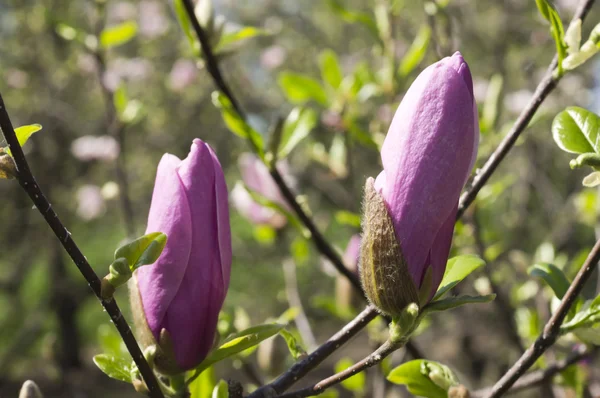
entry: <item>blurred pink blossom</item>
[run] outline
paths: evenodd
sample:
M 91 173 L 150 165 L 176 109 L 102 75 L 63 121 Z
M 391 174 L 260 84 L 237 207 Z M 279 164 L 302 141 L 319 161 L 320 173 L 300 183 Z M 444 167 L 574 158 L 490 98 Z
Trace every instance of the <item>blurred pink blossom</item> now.
M 12 68 L 7 70 L 5 78 L 7 83 L 10 87 L 18 89 L 22 89 L 26 87 L 29 81 L 29 75 L 25 72 L 21 70 Z
M 260 60 L 261 64 L 264 68 L 272 70 L 277 68 L 282 65 L 285 60 L 287 56 L 287 52 L 285 48 L 278 45 L 274 45 L 267 48 L 261 53 Z
M 175 91 L 181 91 L 192 83 L 198 74 L 198 69 L 193 61 L 185 59 L 178 59 L 174 64 L 169 75 L 168 80 L 168 84 L 171 89 Z
M 108 161 L 113 161 L 118 157 L 120 150 L 119 144 L 117 142 L 113 137 L 105 135 L 101 136 L 95 136 L 87 135 L 75 139 L 71 144 L 71 152 L 78 160 L 85 161 L 97 160 Z
M 86 184 L 78 188 L 77 192 L 76 192 L 77 208 L 76 212 L 78 216 L 84 220 L 89 221 L 99 217 L 105 212 L 106 208 L 104 199 L 101 192 L 101 188 L 95 185 Z
M 163 34 L 169 29 L 168 20 L 165 15 L 164 10 L 164 4 L 157 1 L 144 0 L 139 5 L 139 31 L 141 35 L 149 38 L 153 38 Z

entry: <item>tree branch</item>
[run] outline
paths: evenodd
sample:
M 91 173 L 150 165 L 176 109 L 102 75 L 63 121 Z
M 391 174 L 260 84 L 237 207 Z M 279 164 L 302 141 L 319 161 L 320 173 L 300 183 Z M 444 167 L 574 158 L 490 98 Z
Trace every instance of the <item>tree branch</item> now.
M 546 324 L 541 334 L 519 359 L 497 383 L 493 387 L 487 398 L 495 398 L 499 397 L 511 388 L 511 387 L 536 361 L 550 346 L 552 346 L 560 335 L 560 328 L 572 305 L 595 268 L 600 258 L 600 240 L 598 240 L 589 254 L 585 262 L 568 289 L 556 311 Z
M 365 370 L 379 363 L 385 358 L 399 348 L 399 345 L 393 344 L 388 340 L 375 351 L 360 361 L 348 368 L 338 373 L 323 380 L 312 386 L 293 392 L 280 395 L 279 398 L 301 398 L 319 395 L 326 389 L 340 383 L 356 374 Z
M 529 373 L 520 378 L 506 393 L 509 394 L 518 392 L 530 388 L 534 387 L 540 384 L 551 380 L 555 375 L 569 367 L 592 355 L 597 350 L 588 350 L 584 348 L 572 354 L 564 360 L 552 364 L 545 369 L 532 372 Z M 487 388 L 475 391 L 471 394 L 472 398 L 483 398 L 492 391 L 492 387 Z
M 101 285 L 100 280 L 72 238 L 70 233 L 63 224 L 35 180 L 18 140 L 1 94 L 0 95 L 0 128 L 11 151 L 17 170 L 17 179 L 19 183 L 29 196 L 81 273 L 84 277 L 113 322 L 138 368 L 150 392 L 150 397 L 157 398 L 164 398 L 158 382 L 143 355 L 127 322 L 123 316 L 115 300 L 103 300 L 100 295 Z
M 521 134 L 526 128 L 540 106 L 545 99 L 555 88 L 560 78 L 553 75 L 553 72 L 557 65 L 557 56 L 555 56 L 550 65 L 544 77 L 537 87 L 535 92 L 530 101 L 520 114 L 517 120 L 500 144 L 488 159 L 484 165 L 474 178 L 470 189 L 461 196 L 457 215 L 457 219 L 461 217 L 466 209 L 473 201 L 480 190 L 485 185 L 496 169 L 512 148 Z M 572 21 L 579 19 L 583 20 L 590 10 L 595 0 L 582 0 L 574 16 Z
M 281 394 L 290 387 L 297 381 L 303 377 L 311 370 L 317 366 L 337 349 L 348 341 L 353 337 L 372 320 L 378 315 L 373 306 L 369 306 L 355 318 L 316 350 L 306 357 L 297 363 L 271 383 L 260 388 L 248 396 L 248 398 L 259 398 L 272 396 L 272 394 Z

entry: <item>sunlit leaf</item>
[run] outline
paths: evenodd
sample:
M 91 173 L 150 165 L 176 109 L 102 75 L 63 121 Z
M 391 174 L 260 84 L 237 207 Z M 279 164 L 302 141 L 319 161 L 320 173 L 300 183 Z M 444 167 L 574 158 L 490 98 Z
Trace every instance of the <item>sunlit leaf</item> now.
M 136 36 L 138 30 L 138 26 L 136 22 L 132 21 L 127 21 L 117 25 L 105 28 L 100 35 L 100 45 L 104 48 L 110 48 L 118 46 L 126 43 Z
M 431 302 L 425 306 L 423 310 L 429 312 L 443 311 L 455 308 L 464 305 L 471 304 L 487 303 L 495 299 L 495 293 L 490 295 L 480 296 L 459 296 L 436 300 Z
M 552 132 L 554 140 L 559 147 L 566 152 L 575 153 L 586 153 L 591 152 L 600 153 L 600 138 L 598 132 L 600 128 L 600 117 L 593 113 L 585 109 L 578 107 L 568 107 L 554 118 L 552 125 Z
M 306 355 L 306 351 L 302 347 L 297 341 L 293 334 L 285 329 L 280 329 L 279 333 L 285 341 L 287 345 L 289 351 L 292 356 L 295 360 L 299 359 L 301 357 Z
M 223 34 L 214 50 L 216 52 L 223 51 L 228 47 L 248 39 L 260 36 L 268 35 L 270 33 L 268 31 L 254 27 L 244 27 L 234 32 L 228 33 Z
M 387 376 L 387 380 L 394 384 L 405 385 L 409 392 L 414 395 L 417 396 L 429 398 L 447 398 L 447 391 L 435 384 L 427 375 L 422 372 L 421 368 L 424 360 L 413 360 L 402 364 L 392 370 Z
M 308 108 L 296 107 L 290 113 L 286 119 L 284 124 L 283 129 L 278 157 L 282 159 L 288 156 L 291 152 L 301 141 L 307 137 L 318 122 L 318 114 L 312 109 Z
M 333 50 L 328 49 L 323 51 L 319 55 L 319 62 L 321 73 L 322 79 L 330 86 L 335 89 L 339 88 L 343 78 L 343 74 L 341 69 L 337 55 Z
M 291 103 L 301 105 L 311 100 L 315 101 L 321 105 L 327 106 L 328 102 L 328 98 L 326 93 L 320 82 L 311 77 L 301 74 L 290 72 L 281 72 L 278 78 L 278 83 Z
M 214 388 L 216 384 L 214 368 L 210 367 L 201 373 L 199 377 L 194 380 L 189 386 L 188 388 L 191 395 L 190 398 L 203 398 L 210 397 Z
M 227 398 L 229 397 L 228 386 L 227 382 L 223 380 L 220 380 L 214 388 L 212 393 L 212 397 L 210 398 Z
M 553 290 L 557 298 L 562 299 L 564 295 L 567 291 L 570 285 L 569 281 L 561 269 L 552 264 L 546 263 L 540 263 L 534 265 L 528 269 L 528 273 L 532 276 L 542 278 Z
M 433 301 L 443 296 L 448 291 L 459 283 L 470 274 L 485 264 L 484 260 L 477 256 L 473 255 L 465 255 L 454 257 L 448 260 L 443 278 L 439 288 L 434 297 Z
M 418 66 L 425 56 L 429 45 L 431 34 L 431 28 L 427 25 L 422 25 L 410 47 L 401 60 L 398 72 L 401 77 L 406 77 Z
M 109 355 L 101 354 L 93 356 L 93 361 L 98 368 L 104 373 L 108 376 L 114 379 L 130 383 L 132 382 L 131 377 L 131 361 Z
M 158 258 L 162 252 L 167 242 L 167 235 L 161 232 L 154 232 L 145 235 L 127 244 L 122 246 L 115 251 L 114 259 L 125 258 L 127 261 L 132 272 L 143 265 L 153 264 Z

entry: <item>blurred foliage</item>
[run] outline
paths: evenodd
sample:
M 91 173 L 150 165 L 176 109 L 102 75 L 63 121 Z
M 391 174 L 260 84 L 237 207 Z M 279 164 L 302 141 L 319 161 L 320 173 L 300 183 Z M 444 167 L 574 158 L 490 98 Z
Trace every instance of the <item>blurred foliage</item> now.
M 183 158 L 195 136 L 208 141 L 220 158 L 230 189 L 241 178 L 236 158 L 249 149 L 244 141 L 227 130 L 267 143 L 279 117 L 285 119 L 279 155 L 288 159 L 304 204 L 327 239 L 341 249 L 357 230 L 363 182 L 381 170 L 378 151 L 401 96 L 423 67 L 459 49 L 472 69 L 475 95 L 480 109 L 481 143 L 476 168 L 484 163 L 528 101 L 556 51 L 555 42 L 534 1 L 508 1 L 304 0 L 214 0 L 215 30 L 219 30 L 217 52 L 225 75 L 250 118 L 251 131 L 236 130 L 234 119 L 224 125 L 221 115 L 231 105 L 219 100 L 220 111 L 213 104 L 213 86 L 192 35 L 187 38 L 168 2 L 154 0 L 65 2 L 57 0 L 21 1 L 0 1 L 0 88 L 16 127 L 40 123 L 45 128 L 24 146 L 33 171 L 54 207 L 99 275 L 106 274 L 115 250 L 126 238 L 116 159 L 125 167 L 136 236 L 143 235 L 157 164 L 165 151 Z M 452 255 L 473 253 L 483 257 L 490 265 L 468 277 L 461 289 L 488 295 L 492 281 L 508 299 L 523 344 L 530 344 L 551 312 L 554 292 L 540 279 L 527 275 L 533 264 L 551 264 L 571 280 L 595 240 L 599 204 L 597 190 L 582 187 L 583 172 L 568 169 L 569 156 L 553 145 L 551 119 L 568 105 L 599 112 L 598 63 L 590 62 L 565 76 L 474 204 L 456 230 Z M 0 393 L 14 397 L 23 379 L 34 378 L 48 396 L 134 396 L 128 385 L 109 382 L 91 363 L 92 356 L 104 350 L 122 350 L 118 341 L 108 338 L 109 320 L 30 202 L 14 181 L 0 181 L 1 208 L 0 247 Z M 326 339 L 348 319 L 335 305 L 335 272 L 293 225 L 277 230 L 255 226 L 231 209 L 234 261 L 225 313 L 235 314 L 227 334 L 247 328 L 289 308 L 282 268 L 283 261 L 292 256 L 297 266 L 298 290 L 318 341 Z M 466 386 L 481 387 L 495 381 L 520 352 L 506 341 L 506 323 L 492 304 L 460 309 L 434 317 L 415 340 L 428 356 L 452 367 Z M 273 377 L 294 362 L 286 347 L 305 346 L 294 327 L 290 336 L 265 341 L 253 355 L 220 364 L 204 375 L 206 386 L 196 381 L 194 388 L 210 392 L 219 379 L 231 377 L 256 386 L 247 368 L 257 366 L 266 377 Z M 365 355 L 381 333 L 377 324 L 357 340 L 313 377 L 325 376 Z M 579 391 L 589 369 L 580 366 L 563 375 L 563 384 Z M 340 394 L 362 393 L 369 380 L 349 379 L 339 390 Z M 575 1 L 563 0 L 556 7 L 565 25 L 574 11 Z M 583 26 L 585 38 L 599 17 L 595 10 Z M 115 111 L 123 134 L 112 134 L 111 115 Z M 576 338 L 569 335 L 558 344 L 563 353 Z M 592 298 L 597 290 L 595 280 L 586 287 L 585 298 Z M 117 298 L 127 313 L 127 294 L 118 290 Z

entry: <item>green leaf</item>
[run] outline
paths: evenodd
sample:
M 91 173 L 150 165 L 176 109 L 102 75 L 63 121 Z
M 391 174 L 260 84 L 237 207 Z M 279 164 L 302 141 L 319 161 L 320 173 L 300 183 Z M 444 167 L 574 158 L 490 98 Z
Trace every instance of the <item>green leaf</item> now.
M 404 78 L 410 74 L 422 61 L 426 54 L 429 45 L 431 34 L 431 28 L 427 24 L 422 25 L 413 42 L 408 50 L 401 60 L 398 71 L 399 76 Z
M 585 109 L 578 107 L 568 107 L 554 118 L 552 125 L 552 132 L 554 140 L 559 147 L 566 152 L 575 153 L 584 153 L 593 152 L 600 153 L 600 144 L 598 132 L 600 125 L 600 118 L 595 114 Z
M 443 278 L 439 288 L 434 297 L 433 301 L 443 296 L 448 291 L 459 283 L 470 274 L 485 264 L 484 260 L 477 256 L 473 255 L 465 255 L 454 257 L 448 260 Z
M 529 275 L 543 279 L 553 290 L 557 298 L 562 299 L 564 295 L 567 291 L 570 285 L 569 281 L 561 269 L 552 264 L 546 263 L 539 263 L 530 267 L 528 270 Z
M 173 0 L 174 8 L 176 16 L 183 31 L 192 46 L 192 47 L 196 47 L 196 39 L 193 33 L 189 18 L 186 11 L 184 6 L 182 0 Z
M 189 385 L 190 398 L 203 398 L 210 397 L 214 388 L 216 384 L 214 368 L 213 367 L 209 367 L 197 378 Z
M 161 232 L 154 232 L 145 235 L 117 249 L 114 256 L 115 260 L 121 258 L 125 258 L 132 272 L 141 266 L 145 265 L 152 264 L 156 261 L 162 252 L 167 241 L 167 235 Z
M 268 31 L 254 27 L 244 27 L 234 32 L 223 34 L 214 50 L 216 54 L 217 53 L 225 50 L 229 47 L 237 43 L 254 37 L 261 36 L 269 35 Z
M 101 324 L 98 328 L 97 335 L 98 333 L 98 342 L 100 347 L 104 353 L 114 357 L 125 357 L 129 355 L 125 349 L 123 342 L 120 336 L 114 327 L 110 325 L 106 324 Z
M 405 385 L 410 393 L 414 395 L 429 398 L 447 398 L 447 392 L 436 384 L 425 374 L 421 370 L 422 364 L 429 361 L 418 359 L 420 360 L 413 360 L 402 364 L 392 370 L 387 376 L 387 380 L 394 384 Z
M 494 74 L 491 78 L 489 82 L 483 107 L 480 123 L 480 128 L 482 133 L 486 133 L 493 129 L 496 123 L 498 117 L 499 103 L 503 85 L 503 78 L 501 74 Z
M 113 97 L 113 103 L 118 114 L 122 114 L 125 110 L 129 101 L 125 85 L 121 83 L 115 91 Z
M 136 22 L 132 21 L 127 21 L 117 25 L 105 28 L 100 34 L 100 45 L 106 49 L 118 46 L 126 43 L 130 41 L 137 34 L 138 26 Z
M 285 329 L 280 329 L 279 333 L 285 341 L 292 357 L 296 360 L 301 357 L 306 356 L 306 352 L 298 343 L 296 339 L 293 334 Z
M 108 376 L 114 379 L 130 383 L 132 382 L 131 377 L 131 362 L 127 360 L 120 358 L 104 354 L 100 354 L 93 357 L 93 361 L 98 368 L 104 373 Z
M 21 147 L 25 144 L 32 135 L 42 129 L 42 126 L 39 124 L 33 124 L 31 125 L 27 125 L 15 128 L 14 130 L 18 141 Z M 3 150 L 11 156 L 13 155 L 9 147 L 7 147 Z
M 223 380 L 220 380 L 214 388 L 212 394 L 212 398 L 227 398 L 229 397 L 228 386 L 227 382 Z
M 360 227 L 361 219 L 359 214 L 343 210 L 341 210 L 336 212 L 334 216 L 337 223 L 341 225 L 346 225 L 358 228 Z
M 282 159 L 288 156 L 291 152 L 301 141 L 307 137 L 318 122 L 318 114 L 312 109 L 299 107 L 295 107 L 290 113 L 286 119 L 284 124 L 283 129 L 278 157 Z
M 243 331 L 234 334 L 228 337 L 221 346 L 212 352 L 196 369 L 194 374 L 187 380 L 188 385 L 206 369 L 215 363 L 237 354 L 247 349 L 255 346 L 264 340 L 275 335 L 286 326 L 281 324 L 271 323 L 251 327 Z
M 366 13 L 354 11 L 348 9 L 344 7 L 342 1 L 338 0 L 328 0 L 328 4 L 331 9 L 335 12 L 345 21 L 351 23 L 359 23 L 366 27 L 374 36 L 378 39 L 379 35 L 378 29 L 376 23 L 372 17 Z
M 221 110 L 221 115 L 228 129 L 233 133 L 245 139 L 249 140 L 257 151 L 260 158 L 264 158 L 264 146 L 262 136 L 245 121 L 241 117 L 233 107 L 229 99 L 222 93 L 218 91 L 212 92 L 212 99 L 214 106 Z
M 496 294 L 489 294 L 491 295 L 479 296 L 461 296 L 442 299 L 431 302 L 424 307 L 423 312 L 429 312 L 444 311 L 468 304 L 487 303 L 495 299 Z
M 301 74 L 290 72 L 283 72 L 279 74 L 278 83 L 284 92 L 287 98 L 291 103 L 301 105 L 312 99 L 321 105 L 326 106 L 328 105 L 328 98 L 324 89 L 318 81 L 311 77 Z
M 556 45 L 558 57 L 558 66 L 559 74 L 563 74 L 562 62 L 566 55 L 566 49 L 567 47 L 564 41 L 564 28 L 558 12 L 548 0 L 536 0 L 536 4 L 540 12 L 545 19 L 551 23 L 551 33 Z
M 343 79 L 343 74 L 339 62 L 337 55 L 333 50 L 327 49 L 319 53 L 319 63 L 321 72 L 322 80 L 334 89 L 338 89 Z
M 360 392 L 364 391 L 366 381 L 365 372 L 359 372 L 345 380 L 340 383 L 346 389 L 353 392 Z M 338 373 L 354 365 L 354 362 L 349 358 L 341 358 L 335 365 L 335 373 Z

